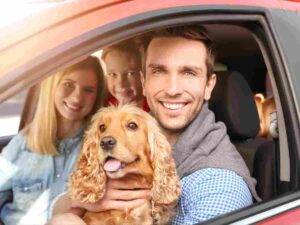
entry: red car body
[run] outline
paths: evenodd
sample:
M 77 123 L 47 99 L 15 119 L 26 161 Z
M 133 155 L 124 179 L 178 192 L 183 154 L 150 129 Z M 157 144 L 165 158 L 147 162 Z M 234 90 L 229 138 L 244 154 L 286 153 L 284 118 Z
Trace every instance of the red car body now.
M 280 33 L 274 11 L 286 16 L 279 17 L 288 28 L 290 12 L 296 18 L 300 8 L 300 4 L 296 1 L 272 0 L 156 0 L 150 1 L 146 0 L 80 0 L 76 1 L 67 1 L 32 15 L 20 21 L 5 27 L 0 28 L 0 102 L 4 101 L 17 92 L 38 82 L 51 72 L 77 61 L 83 56 L 91 53 L 102 46 L 148 31 L 147 25 L 139 29 L 140 24 L 150 24 L 159 21 L 162 25 L 154 25 L 158 27 L 167 24 L 176 24 L 170 20 L 182 16 L 200 13 L 201 17 L 208 16 L 214 16 L 216 21 L 223 21 L 226 16 L 243 17 L 243 15 L 260 17 L 264 18 L 262 24 L 266 23 L 273 38 L 270 43 L 278 47 L 279 58 L 286 75 L 286 81 L 289 92 L 281 94 L 290 96 L 290 100 L 283 104 L 289 111 L 291 131 L 291 149 L 295 149 L 296 161 L 291 163 L 291 171 L 293 175 L 291 187 L 287 194 L 266 202 L 258 203 L 248 208 L 208 222 L 212 224 L 248 224 L 252 223 L 265 224 L 300 224 L 300 207 L 299 177 L 300 173 L 297 165 L 299 161 L 299 139 L 296 138 L 299 133 L 299 117 L 291 115 L 299 115 L 300 95 L 300 79 L 298 67 L 294 66 L 300 62 L 294 57 L 296 53 L 289 55 L 291 51 L 284 42 L 285 36 Z M 300 49 L 296 42 L 293 47 Z M 300 39 L 300 32 L 295 40 Z M 188 19 L 192 22 L 192 16 Z M 212 18 L 206 20 L 211 22 Z M 295 23 L 290 25 L 296 27 Z

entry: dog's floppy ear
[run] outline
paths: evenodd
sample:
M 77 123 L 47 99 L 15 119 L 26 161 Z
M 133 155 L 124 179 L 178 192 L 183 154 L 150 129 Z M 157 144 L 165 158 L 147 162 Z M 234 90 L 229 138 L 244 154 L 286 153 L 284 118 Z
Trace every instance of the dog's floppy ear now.
M 72 199 L 81 201 L 82 202 L 92 203 L 102 198 L 105 192 L 106 176 L 104 169 L 103 171 L 101 156 L 101 151 L 99 151 L 99 145 L 97 141 L 97 136 L 95 133 L 90 131 L 94 128 L 91 128 L 86 134 L 83 145 L 77 163 L 75 171 L 71 174 L 69 184 L 69 194 Z
M 174 161 L 171 154 L 171 147 L 165 136 L 161 132 L 155 123 L 151 121 L 148 121 L 148 140 L 150 148 L 151 154 L 152 166 L 154 170 L 153 180 L 152 195 L 152 199 L 155 204 L 161 204 L 168 205 L 177 202 L 180 194 L 180 182 L 176 172 L 175 162 Z

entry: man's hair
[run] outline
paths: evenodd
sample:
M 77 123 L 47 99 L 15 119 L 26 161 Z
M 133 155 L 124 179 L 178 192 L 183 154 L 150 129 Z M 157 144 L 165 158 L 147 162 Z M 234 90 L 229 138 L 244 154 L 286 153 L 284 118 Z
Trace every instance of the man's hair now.
M 135 57 L 138 62 L 138 66 L 139 64 L 141 68 L 141 46 L 138 39 L 129 39 L 118 43 L 114 45 L 109 46 L 103 49 L 102 56 L 101 54 L 101 58 L 105 63 L 105 59 L 108 54 L 109 53 L 115 50 L 116 50 L 130 54 L 135 56 Z
M 43 81 L 40 86 L 39 98 L 38 100 L 37 107 L 34 118 L 30 125 L 24 129 L 26 137 L 27 143 L 27 147 L 32 151 L 36 153 L 43 154 L 47 154 L 54 155 L 58 154 L 56 143 L 57 139 L 58 120 L 57 115 L 57 111 L 55 107 L 54 97 L 57 89 L 61 81 L 64 76 L 70 73 L 78 70 L 82 70 L 91 69 L 96 75 L 98 84 L 97 95 L 95 103 L 93 108 L 89 115 L 88 114 L 86 120 L 99 109 L 103 104 L 105 97 L 105 85 L 102 68 L 101 67 L 99 61 L 96 57 L 89 56 L 85 59 L 49 77 Z
M 205 45 L 207 54 L 206 58 L 207 76 L 213 75 L 214 69 L 215 55 L 214 44 L 209 35 L 205 27 L 198 25 L 186 25 L 184 26 L 170 27 L 158 30 L 151 32 L 144 37 L 143 43 L 144 47 L 143 64 L 143 69 L 144 75 L 146 71 L 145 68 L 146 64 L 147 50 L 149 45 L 152 40 L 156 38 L 167 37 L 181 37 L 186 39 L 199 41 L 203 43 Z

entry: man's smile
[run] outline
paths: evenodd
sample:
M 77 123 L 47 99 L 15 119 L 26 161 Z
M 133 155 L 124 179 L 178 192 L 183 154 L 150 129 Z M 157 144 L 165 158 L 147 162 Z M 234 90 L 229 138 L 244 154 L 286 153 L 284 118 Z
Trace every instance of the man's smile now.
M 161 102 L 162 105 L 166 108 L 172 110 L 178 110 L 183 108 L 187 103 L 175 103 L 165 102 Z

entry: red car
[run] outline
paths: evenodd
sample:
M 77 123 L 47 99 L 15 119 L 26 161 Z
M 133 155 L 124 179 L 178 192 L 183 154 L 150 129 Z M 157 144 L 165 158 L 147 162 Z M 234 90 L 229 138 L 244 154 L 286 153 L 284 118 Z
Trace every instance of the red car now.
M 206 222 L 210 224 L 299 224 L 300 220 L 300 166 L 299 158 L 300 154 L 300 77 L 298 73 L 300 69 L 299 53 L 300 49 L 300 2 L 284 0 L 238 0 L 234 1 L 218 0 L 167 0 L 163 1 L 155 0 L 101 0 L 79 0 L 75 1 L 63 1 L 14 23 L 0 28 L 0 131 L 0 151 L 21 128 L 31 119 L 34 109 L 36 91 L 34 86 L 48 75 L 100 50 L 105 46 L 129 38 L 142 35 L 147 32 L 164 27 L 194 23 L 205 26 L 216 43 L 217 55 L 216 73 L 238 73 L 246 83 L 246 88 L 238 83 L 223 83 L 219 80 L 219 90 L 223 89 L 220 97 L 217 92 L 212 100 L 211 107 L 215 112 L 217 120 L 225 122 L 232 141 L 245 160 L 252 174 L 257 180 L 257 190 L 263 201 L 255 203 L 249 207 L 230 213 Z M 245 109 L 252 105 L 253 116 L 258 118 L 258 112 L 253 101 L 244 102 L 227 115 L 220 111 L 218 107 L 230 107 L 237 97 L 228 90 L 236 88 L 238 93 L 248 92 L 253 95 L 260 93 L 267 98 L 273 97 L 277 115 L 275 125 L 276 134 L 262 137 L 255 135 L 241 137 L 234 132 L 235 123 L 231 123 L 233 117 L 240 129 L 247 130 L 254 126 Z M 13 121 L 16 130 L 6 133 L 8 121 Z

